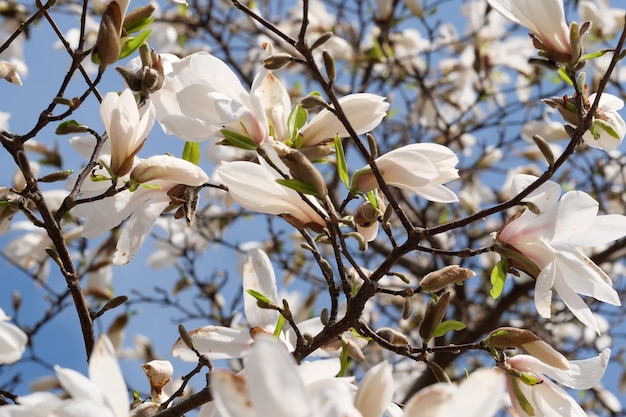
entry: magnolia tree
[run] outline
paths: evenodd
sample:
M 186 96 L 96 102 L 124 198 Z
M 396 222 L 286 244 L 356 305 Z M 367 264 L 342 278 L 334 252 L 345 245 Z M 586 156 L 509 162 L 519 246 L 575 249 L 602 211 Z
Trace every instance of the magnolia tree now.
M 220 0 L 156 3 L 51 0 L 32 4 L 3 1 L 0 73 L 4 80 L 0 137 L 4 149 L 0 220 L 5 261 L 0 316 L 0 416 L 379 416 L 625 416 L 619 395 L 625 381 L 624 314 L 626 234 L 626 156 L 619 150 L 626 128 L 621 114 L 626 74 L 620 67 L 626 35 L 625 11 L 600 0 L 474 0 L 461 3 L 418 0 L 251 2 Z M 48 354 L 58 349 L 86 365 L 76 370 Z M 21 90 L 41 84 L 28 107 L 19 107 Z M 81 342 L 66 340 L 68 314 Z M 130 382 L 129 376 L 144 370 L 148 382 Z M 35 37 L 44 27 L 56 39 Z M 157 268 L 166 280 L 151 282 Z M 133 325 L 141 334 L 124 336 Z

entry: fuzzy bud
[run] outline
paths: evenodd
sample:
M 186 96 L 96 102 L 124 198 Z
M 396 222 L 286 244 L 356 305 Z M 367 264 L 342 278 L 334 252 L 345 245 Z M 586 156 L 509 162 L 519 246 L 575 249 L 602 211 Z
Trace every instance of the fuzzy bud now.
M 486 344 L 494 348 L 504 350 L 502 349 L 519 348 L 525 350 L 528 354 L 549 365 L 559 369 L 565 370 L 569 369 L 569 363 L 565 357 L 529 330 L 510 327 L 502 327 L 491 332 L 485 340 Z
M 446 292 L 441 295 L 437 301 L 429 300 L 424 317 L 419 328 L 419 333 L 423 340 L 426 342 L 431 339 L 433 333 L 444 317 L 450 300 L 451 292 Z
M 408 337 L 402 333 L 398 332 L 398 331 L 388 327 L 383 327 L 376 332 L 378 336 L 379 336 L 388 342 L 394 345 L 399 346 L 405 346 L 410 344 Z
M 118 60 L 121 50 L 121 41 L 120 41 L 123 19 L 123 12 L 119 4 L 116 0 L 112 0 L 107 6 L 102 16 L 94 51 L 97 55 L 101 67 L 105 67 L 112 64 Z
M 448 285 L 453 283 L 462 282 L 476 275 L 472 270 L 455 265 L 450 265 L 428 274 L 421 280 L 420 285 L 421 288 L 428 291 L 433 292 L 439 291 Z
M 325 197 L 328 193 L 326 184 L 322 176 L 319 172 L 306 156 L 297 150 L 293 149 L 280 158 L 289 169 L 294 178 L 312 185 L 321 197 Z

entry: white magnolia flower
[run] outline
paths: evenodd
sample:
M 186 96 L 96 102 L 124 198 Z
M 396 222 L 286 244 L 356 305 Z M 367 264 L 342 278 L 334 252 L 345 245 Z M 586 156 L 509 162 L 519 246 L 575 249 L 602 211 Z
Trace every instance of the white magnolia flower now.
M 125 89 L 119 96 L 116 92 L 109 93 L 103 98 L 100 108 L 100 114 L 109 138 L 111 155 L 110 168 L 112 173 L 118 176 L 122 176 L 128 173 L 133 166 L 134 158 L 143 145 L 154 123 L 155 117 L 155 108 L 150 104 L 143 107 L 141 115 L 131 89 Z
M 346 95 L 338 100 L 347 118 L 358 135 L 369 132 L 379 125 L 386 114 L 386 112 L 389 107 L 389 103 L 385 102 L 385 98 L 374 94 L 364 93 Z M 342 138 L 349 137 L 349 133 L 345 127 L 333 113 L 327 109 L 323 109 L 306 125 L 302 128 L 301 133 L 303 140 L 303 147 L 308 147 L 317 145 L 327 141 L 332 141 L 337 134 Z
M 620 98 L 604 92 L 600 97 L 598 109 L 595 115 L 595 120 L 603 124 L 594 124 L 595 135 L 590 131 L 585 132 L 583 139 L 589 146 L 603 149 L 607 151 L 615 149 L 621 144 L 623 139 L 626 134 L 626 123 L 618 111 L 624 107 L 624 102 Z M 593 103 L 596 97 L 596 93 L 589 96 L 589 102 Z
M 437 383 L 419 391 L 409 399 L 404 408 L 404 417 L 449 417 L 453 416 L 474 417 L 490 417 L 495 415 L 499 409 L 504 395 L 504 374 L 496 369 L 483 368 L 473 372 L 459 383 Z
M 259 164 L 247 161 L 223 162 L 217 169 L 217 173 L 223 184 L 228 187 L 229 195 L 240 205 L 246 209 L 262 213 L 281 215 L 288 221 L 301 227 L 310 227 L 314 229 L 321 229 L 327 225 L 322 215 L 326 214 L 323 208 L 313 197 L 306 195 L 304 200 L 297 191 L 277 183 L 276 180 L 283 177 L 262 158 Z M 284 172 L 289 172 L 286 168 Z
M 187 161 L 169 156 L 154 156 L 145 160 L 133 157 L 136 170 L 118 180 L 123 181 L 130 181 L 132 176 L 134 182 L 146 182 L 145 186 L 139 186 L 135 191 L 125 190 L 109 197 L 76 206 L 72 213 L 85 218 L 82 237 L 93 238 L 112 230 L 126 219 L 128 220 L 118 240 L 116 250 L 113 257 L 113 265 L 122 265 L 131 261 L 145 240 L 157 219 L 171 203 L 180 205 L 180 201 L 172 201 L 173 196 L 181 199 L 185 186 L 197 187 L 208 181 L 208 175 L 199 167 Z M 81 197 L 91 197 L 100 195 L 110 187 L 110 182 L 104 181 L 91 182 L 87 180 L 82 186 Z M 93 148 L 93 137 L 88 136 L 71 139 L 71 144 L 84 155 L 87 147 Z M 107 175 L 105 169 L 96 169 L 94 175 Z M 109 155 L 101 154 L 100 159 L 106 164 L 110 159 Z
M 549 52 L 558 62 L 569 61 L 572 50 L 570 39 L 570 31 L 566 22 L 562 0 L 487 0 L 491 7 L 510 20 L 529 29 L 532 33 L 535 47 Z
M 375 160 L 377 166 L 387 184 L 413 192 L 431 201 L 447 203 L 458 201 L 457 195 L 442 185 L 459 177 L 458 172 L 455 167 L 458 162 L 457 156 L 448 148 L 441 145 L 429 143 L 418 143 L 401 147 L 382 155 Z M 367 192 L 379 186 L 369 167 L 365 167 L 356 172 L 352 179 L 352 186 L 363 192 Z
M 598 203 L 589 195 L 580 191 L 569 191 L 559 199 L 561 189 L 557 183 L 548 181 L 524 200 L 535 205 L 540 214 L 527 210 L 507 224 L 497 236 L 497 240 L 521 255 L 533 264 L 524 266 L 523 260 L 516 260 L 514 252 L 509 259 L 511 265 L 528 273 L 536 279 L 535 294 L 535 304 L 540 315 L 547 318 L 551 315 L 552 289 L 558 292 L 565 304 L 581 322 L 599 332 L 599 328 L 590 309 L 577 293 L 593 297 L 600 301 L 620 306 L 619 296 L 612 286 L 611 279 L 581 251 L 579 247 L 591 247 L 611 242 L 626 235 L 626 216 L 614 214 L 610 215 L 598 215 Z M 520 192 L 537 179 L 529 175 L 518 175 L 513 180 L 512 191 L 514 195 Z
M 0 417 L 43 416 L 78 416 L 103 417 L 129 417 L 129 403 L 127 389 L 112 345 L 104 334 L 96 343 L 89 362 L 89 378 L 73 370 L 56 366 L 55 370 L 56 376 L 61 386 L 69 396 L 64 399 L 50 392 L 38 392 L 24 396 L 18 396 L 17 404 L 0 407 Z
M 198 52 L 172 63 L 172 70 L 166 77 L 162 88 L 151 96 L 156 109 L 157 118 L 166 133 L 175 135 L 187 141 L 202 141 L 212 138 L 223 137 L 220 131 L 224 129 L 247 137 L 257 144 L 261 143 L 268 137 L 268 125 L 260 94 L 257 90 L 268 72 L 264 68 L 256 75 L 250 93 L 243 87 L 236 74 L 222 61 L 206 52 Z
M 280 306 L 275 274 L 269 258 L 263 250 L 256 248 L 248 250 L 243 266 L 243 289 L 244 309 L 248 325 L 257 333 L 267 333 L 272 334 L 276 329 L 279 316 L 278 311 L 258 308 L 256 299 L 247 292 L 253 290 L 263 295 L 275 305 Z M 219 326 L 206 326 L 188 332 L 197 350 L 212 359 L 227 359 L 244 357 L 248 352 L 253 341 L 248 328 L 241 329 Z M 196 362 L 198 359 L 195 353 L 188 348 L 180 337 L 175 343 L 172 349 L 172 355 L 188 362 Z M 318 316 L 298 323 L 298 328 L 301 333 L 308 333 L 312 335 L 316 335 L 325 328 Z M 279 335 L 280 340 L 292 351 L 297 341 L 295 333 L 286 322 Z M 345 332 L 342 336 L 361 349 L 368 341 L 363 338 L 358 338 L 350 332 Z M 317 350 L 314 355 L 323 356 L 324 352 Z
M 531 356 L 525 355 L 519 355 L 507 360 L 508 364 L 516 371 L 526 374 L 536 380 L 536 384 L 529 385 L 520 380 L 520 378 L 508 375 L 507 380 L 509 394 L 514 407 L 521 417 L 542 416 L 557 416 L 586 417 L 587 415 L 570 395 L 561 387 L 552 382 L 548 377 L 562 385 L 573 389 L 582 390 L 590 389 L 599 383 L 607 367 L 610 356 L 610 350 L 606 349 L 596 357 L 584 360 L 570 361 L 568 370 L 559 369 L 546 364 Z
M 6 315 L 4 311 L 0 308 L 0 365 L 13 363 L 19 360 L 22 356 L 29 337 L 18 327 L 8 322 L 10 317 Z
M 211 379 L 212 383 L 211 388 L 220 417 L 260 417 L 264 416 L 285 417 L 361 417 L 359 411 L 354 407 L 352 391 L 347 380 L 329 377 L 327 370 L 323 368 L 312 377 L 305 378 L 293 357 L 279 340 L 270 336 L 263 335 L 255 341 L 245 361 L 244 376 L 238 376 L 226 371 L 219 370 L 214 372 Z M 316 371 L 315 366 L 318 362 L 313 362 L 307 371 Z

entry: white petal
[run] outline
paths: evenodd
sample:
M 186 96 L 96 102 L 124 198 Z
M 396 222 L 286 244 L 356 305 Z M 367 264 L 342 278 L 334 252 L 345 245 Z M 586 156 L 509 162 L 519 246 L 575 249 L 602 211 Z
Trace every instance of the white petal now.
M 222 417 L 257 417 L 258 415 L 252 407 L 246 388 L 248 384 L 244 378 L 222 370 L 215 370 L 211 375 L 211 391 L 216 404 L 216 408 Z M 258 383 L 255 381 L 249 381 L 252 383 Z
M 163 192 L 159 198 L 155 198 L 145 202 L 144 204 L 135 210 L 124 227 L 118 240 L 115 252 L 112 261 L 114 265 L 124 265 L 132 260 L 150 232 L 154 224 L 163 211 L 169 205 L 169 198 Z
M 10 323 L 0 322 L 0 364 L 10 364 L 19 360 L 24 352 L 26 343 L 28 342 L 28 337 L 20 328 Z M 0 320 L 4 320 L 6 316 L 0 308 L 3 317 Z
M 389 362 L 383 361 L 371 368 L 366 374 L 362 380 L 354 401 L 355 405 L 364 417 L 380 417 L 393 396 L 394 390 L 392 367 Z
M 105 404 L 105 398 L 97 385 L 92 381 L 83 375 L 71 369 L 55 366 L 54 369 L 61 385 L 72 398 L 80 399 L 94 403 L 103 407 Z
M 249 348 L 251 341 L 249 334 L 243 331 L 220 326 L 208 326 L 189 331 L 194 345 L 199 352 L 206 355 L 211 359 L 220 359 L 241 358 Z M 191 362 L 198 362 L 196 354 L 188 348 L 180 338 L 179 338 L 172 347 L 172 356 L 177 357 L 184 361 Z
M 258 307 L 256 298 L 247 293 L 248 290 L 255 290 L 268 298 L 278 306 L 278 299 L 276 281 L 274 271 L 269 258 L 265 252 L 257 248 L 249 250 L 244 261 L 243 272 L 244 308 L 247 320 L 251 326 L 258 326 L 270 331 L 274 331 L 271 327 L 277 324 L 279 314 L 277 310 L 262 309 Z
M 580 296 L 573 291 L 562 278 L 558 277 L 556 278 L 554 287 L 568 308 L 582 323 L 591 328 L 599 334 L 600 332 L 598 325 L 589 307 L 585 303 Z
M 554 261 L 541 271 L 536 280 L 534 299 L 537 311 L 541 317 L 547 318 L 551 317 L 551 310 L 552 290 L 555 280 L 557 271 Z
M 482 368 L 471 373 L 468 378 L 462 381 L 456 394 L 451 402 L 448 402 L 451 406 L 447 414 L 449 416 L 477 417 L 488 417 L 495 416 L 499 409 L 504 396 L 505 376 L 501 370 L 497 369 Z
M 590 389 L 599 383 L 603 376 L 607 367 L 610 358 L 611 350 L 606 348 L 597 356 L 592 358 L 581 360 L 570 361 L 570 370 L 562 370 L 544 365 L 540 368 L 542 373 L 549 376 L 559 383 L 568 387 L 580 390 Z
M 129 401 L 128 394 L 124 378 L 121 372 L 115 351 L 108 337 L 104 334 L 99 337 L 95 345 L 89 360 L 89 374 L 90 378 L 100 389 L 104 395 L 109 406 L 113 410 L 115 417 L 127 417 L 129 409 Z
M 437 383 L 421 390 L 411 397 L 404 407 L 404 417 L 445 417 L 446 404 L 453 399 L 458 389 L 457 384 L 443 383 Z
M 309 417 L 311 413 L 310 404 L 305 387 L 299 376 L 294 359 L 279 340 L 270 336 L 260 336 L 254 343 L 245 363 L 246 375 L 249 381 L 254 381 L 254 384 L 248 384 L 249 395 L 255 409 L 264 415 L 276 417 Z
M 569 191 L 562 196 L 557 206 L 556 224 L 555 233 L 552 239 L 555 242 L 563 242 L 573 235 L 575 236 L 588 231 L 595 219 L 598 211 L 598 205 L 597 201 L 587 194 L 580 191 Z

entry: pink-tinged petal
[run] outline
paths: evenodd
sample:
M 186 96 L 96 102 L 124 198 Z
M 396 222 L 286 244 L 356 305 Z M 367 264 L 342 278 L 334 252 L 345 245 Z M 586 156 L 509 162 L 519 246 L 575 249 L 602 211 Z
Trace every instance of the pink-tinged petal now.
M 380 417 L 385 409 L 387 404 L 391 401 L 394 391 L 394 384 L 391 365 L 388 361 L 383 361 L 371 368 L 365 375 L 361 382 L 354 401 L 356 407 L 361 413 L 363 417 Z
M 89 375 L 91 379 L 105 396 L 107 404 L 111 409 L 116 417 L 128 417 L 129 403 L 128 393 L 123 375 L 122 375 L 114 348 L 107 336 L 103 333 L 96 343 L 92 352 L 89 362 Z
M 541 271 L 536 280 L 534 296 L 535 305 L 538 313 L 542 317 L 547 318 L 551 317 L 552 288 L 555 282 L 557 271 L 555 263 L 551 263 Z
M 168 155 L 154 155 L 142 161 L 131 171 L 130 178 L 140 183 L 145 183 L 157 180 L 162 180 L 172 182 L 178 184 L 183 184 L 191 186 L 198 186 L 206 183 L 209 179 L 208 175 L 198 166 L 188 161 Z
M 273 327 L 277 324 L 279 315 L 278 311 L 260 308 L 257 304 L 257 300 L 251 295 L 246 292 L 250 289 L 258 292 L 265 296 L 275 304 L 279 305 L 278 300 L 276 280 L 273 268 L 269 258 L 265 252 L 260 249 L 251 249 L 248 252 L 244 261 L 243 273 L 244 307 L 246 318 L 251 326 L 257 326 L 265 329 L 269 331 L 274 331 Z
M 253 408 L 248 395 L 248 387 L 247 380 L 242 377 L 223 370 L 215 370 L 211 375 L 211 392 L 216 404 L 216 410 L 221 417 L 257 417 L 258 415 Z M 258 381 L 249 381 L 256 385 Z
M 339 102 L 352 126 L 357 134 L 363 134 L 369 132 L 379 125 L 386 114 L 386 112 L 389 107 L 389 103 L 384 102 L 385 98 L 377 95 L 366 93 L 358 93 L 342 97 Z M 328 110 L 324 109 L 317 114 L 302 130 L 303 146 L 307 147 L 317 145 L 328 140 L 332 140 L 337 135 L 342 138 L 349 136 L 347 130 L 335 115 Z
M 220 326 L 207 326 L 190 331 L 189 333 L 195 346 L 199 352 L 206 355 L 212 360 L 222 359 L 241 358 L 250 346 L 251 340 L 247 331 L 238 330 Z M 197 362 L 198 359 L 195 353 L 188 348 L 180 338 L 179 338 L 172 347 L 172 356 L 177 357 L 186 362 Z
M 260 335 L 255 341 L 245 362 L 246 378 L 255 384 L 248 384 L 248 388 L 250 399 L 255 409 L 266 415 L 276 417 L 309 417 L 312 413 L 308 396 L 306 389 L 298 373 L 296 363 L 293 357 L 279 340 L 273 337 Z
M 112 263 L 117 266 L 126 264 L 132 260 L 152 229 L 157 219 L 168 205 L 170 201 L 168 196 L 164 193 L 157 197 L 147 201 L 134 211 L 125 225 L 119 238 L 117 244 L 113 257 Z
M 569 286 L 562 277 L 557 277 L 554 283 L 554 287 L 557 292 L 569 310 L 585 325 L 596 331 L 596 333 L 600 334 L 600 330 L 591 310 L 578 294 L 572 289 Z

